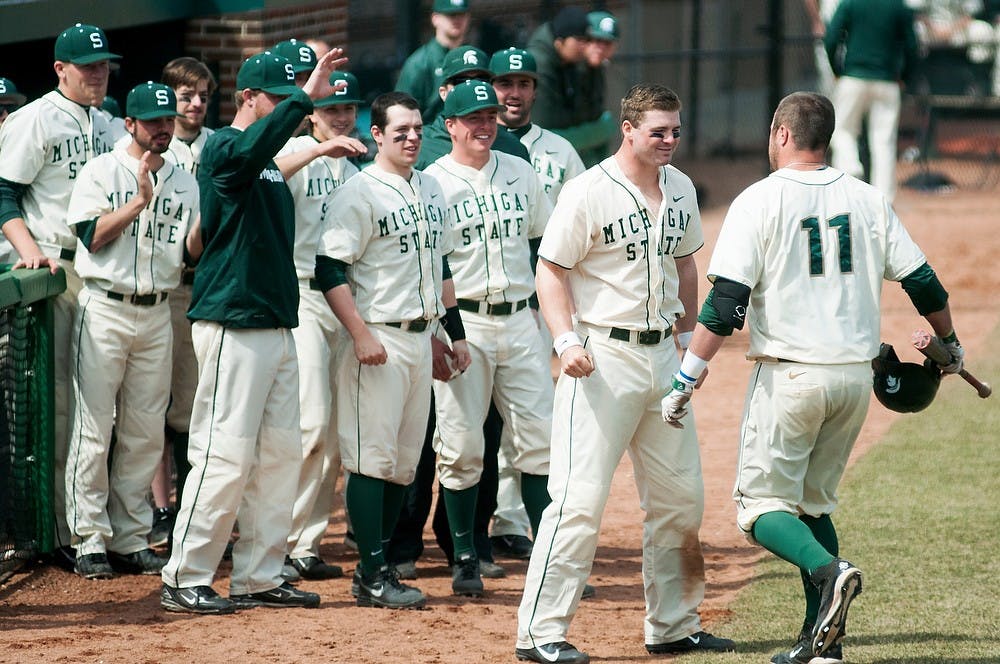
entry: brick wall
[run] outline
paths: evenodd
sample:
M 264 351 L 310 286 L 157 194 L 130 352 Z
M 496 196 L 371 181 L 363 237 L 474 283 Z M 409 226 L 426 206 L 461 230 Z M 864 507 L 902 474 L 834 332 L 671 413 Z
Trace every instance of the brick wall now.
M 243 60 L 248 56 L 266 49 L 280 41 L 291 38 L 301 39 L 320 38 L 333 45 L 344 45 L 347 40 L 347 0 L 328 0 L 320 4 L 310 4 L 288 9 L 258 10 L 194 19 L 188 22 L 185 38 L 185 49 L 188 54 L 203 61 L 217 74 L 221 91 L 219 117 L 223 124 L 228 123 L 236 111 L 232 99 L 237 71 Z

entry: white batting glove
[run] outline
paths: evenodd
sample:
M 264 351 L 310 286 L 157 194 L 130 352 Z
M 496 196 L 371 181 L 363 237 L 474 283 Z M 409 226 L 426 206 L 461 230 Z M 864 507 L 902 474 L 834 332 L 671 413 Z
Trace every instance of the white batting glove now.
M 954 332 L 941 340 L 951 356 L 951 364 L 939 367 L 943 373 L 952 374 L 958 373 L 963 369 L 964 363 L 964 350 L 960 344 Z
M 661 399 L 661 412 L 664 422 L 673 427 L 679 429 L 683 429 L 682 419 L 688 412 L 686 407 L 695 389 L 696 381 L 692 381 L 678 371 L 672 378 L 672 389 Z

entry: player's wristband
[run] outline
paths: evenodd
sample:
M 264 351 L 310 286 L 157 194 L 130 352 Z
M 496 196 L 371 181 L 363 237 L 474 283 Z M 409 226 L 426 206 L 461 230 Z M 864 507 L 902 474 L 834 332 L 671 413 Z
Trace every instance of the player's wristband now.
M 682 376 L 694 382 L 699 378 L 709 363 L 689 350 L 684 355 L 681 363 L 680 370 Z
M 689 331 L 685 332 L 679 332 L 677 335 L 678 344 L 682 350 L 687 350 L 690 344 L 691 340 L 693 336 L 693 331 Z
M 575 331 L 569 331 L 560 335 L 554 340 L 553 347 L 558 356 L 561 356 L 565 350 L 572 346 L 584 346 L 582 341 Z
M 957 344 L 958 342 L 956 333 L 953 329 L 950 334 L 941 338 L 941 341 L 946 344 Z
M 466 334 L 458 305 L 447 308 L 445 314 L 441 319 L 442 325 L 452 342 L 466 339 Z

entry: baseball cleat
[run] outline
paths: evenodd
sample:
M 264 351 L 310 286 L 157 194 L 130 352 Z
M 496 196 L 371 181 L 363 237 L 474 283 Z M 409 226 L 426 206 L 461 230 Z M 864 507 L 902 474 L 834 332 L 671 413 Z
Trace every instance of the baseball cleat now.
M 481 560 L 479 564 L 480 566 L 480 574 L 482 578 L 489 578 L 494 579 L 506 577 L 506 571 L 504 567 L 492 561 Z
M 159 557 L 152 549 L 147 548 L 128 554 L 120 554 L 113 552 L 108 553 L 108 559 L 113 569 L 119 573 L 149 575 L 158 575 L 167 562 L 166 558 Z
M 405 580 L 415 580 L 418 576 L 417 566 L 415 561 L 404 561 L 394 565 L 398 578 Z
M 279 586 L 269 590 L 253 593 L 231 595 L 230 599 L 235 603 L 258 602 L 263 606 L 279 608 L 317 608 L 320 603 L 320 596 L 316 593 L 300 590 L 285 581 Z
M 795 645 L 789 651 L 776 654 L 769 660 L 773 664 L 843 664 L 842 641 L 838 641 L 821 656 L 814 655 L 812 648 L 812 636 L 813 626 L 809 626 L 804 629 Z
M 294 559 L 290 560 L 292 565 L 303 579 L 316 580 L 321 580 L 339 578 L 343 576 L 343 570 L 340 566 L 327 563 L 317 556 L 310 556 L 304 558 Z
M 530 558 L 533 546 L 532 542 L 528 537 L 521 535 L 501 535 L 499 536 L 492 536 L 490 539 L 492 550 L 494 554 L 508 558 L 519 559 L 526 559 Z
M 538 662 L 544 664 L 554 663 L 571 664 L 588 664 L 591 658 L 585 653 L 580 651 L 571 644 L 565 641 L 560 641 L 541 645 L 531 648 L 516 648 L 515 653 L 518 660 Z
M 156 547 L 166 545 L 168 542 L 174 525 L 175 517 L 173 510 L 167 507 L 154 509 L 152 526 L 147 538 L 149 545 Z
M 200 586 L 184 588 L 175 588 L 163 583 L 161 591 L 161 607 L 168 611 L 201 614 L 233 614 L 236 610 L 235 604 L 228 599 L 220 596 L 209 586 Z
M 76 556 L 74 568 L 75 573 L 85 579 L 91 580 L 98 579 L 108 579 L 113 578 L 114 572 L 105 553 L 95 553 Z
M 583 588 L 581 595 L 581 599 L 590 599 L 596 597 L 596 587 L 591 584 L 586 583 Z
M 302 578 L 298 569 L 294 565 L 290 557 L 286 557 L 281 570 L 280 575 L 283 580 L 287 582 L 298 582 Z
M 453 572 L 452 588 L 455 595 L 473 597 L 481 597 L 484 592 L 480 571 L 480 563 L 474 555 L 466 555 L 456 561 L 452 568 Z
M 845 631 L 847 613 L 851 602 L 862 590 L 862 572 L 848 561 L 838 558 L 810 573 L 809 579 L 820 591 L 819 619 L 813 631 L 812 648 L 814 654 L 820 656 L 836 644 Z
M 645 644 L 646 651 L 652 654 L 676 654 L 696 651 L 729 652 L 735 651 L 735 642 L 729 639 L 718 637 L 704 631 L 700 631 L 681 639 L 669 642 L 656 644 Z
M 413 587 L 400 583 L 393 567 L 385 565 L 369 576 L 361 573 L 359 567 L 355 573 L 354 579 L 357 583 L 357 593 L 352 580 L 352 594 L 355 594 L 357 606 L 400 609 L 419 609 L 424 607 L 426 603 L 426 598 L 421 591 Z

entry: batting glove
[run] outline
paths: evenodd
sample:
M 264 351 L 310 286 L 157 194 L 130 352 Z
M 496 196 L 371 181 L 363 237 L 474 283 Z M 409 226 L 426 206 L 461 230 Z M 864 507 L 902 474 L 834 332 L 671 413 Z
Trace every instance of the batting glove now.
M 677 371 L 672 378 L 672 389 L 661 399 L 661 412 L 664 422 L 677 429 L 682 429 L 683 425 L 681 421 L 687 414 L 687 405 L 695 389 L 696 381 L 690 379 Z
M 963 369 L 964 363 L 964 350 L 960 344 L 954 331 L 951 334 L 941 339 L 951 358 L 951 363 L 940 367 L 943 373 L 953 374 L 958 373 Z

